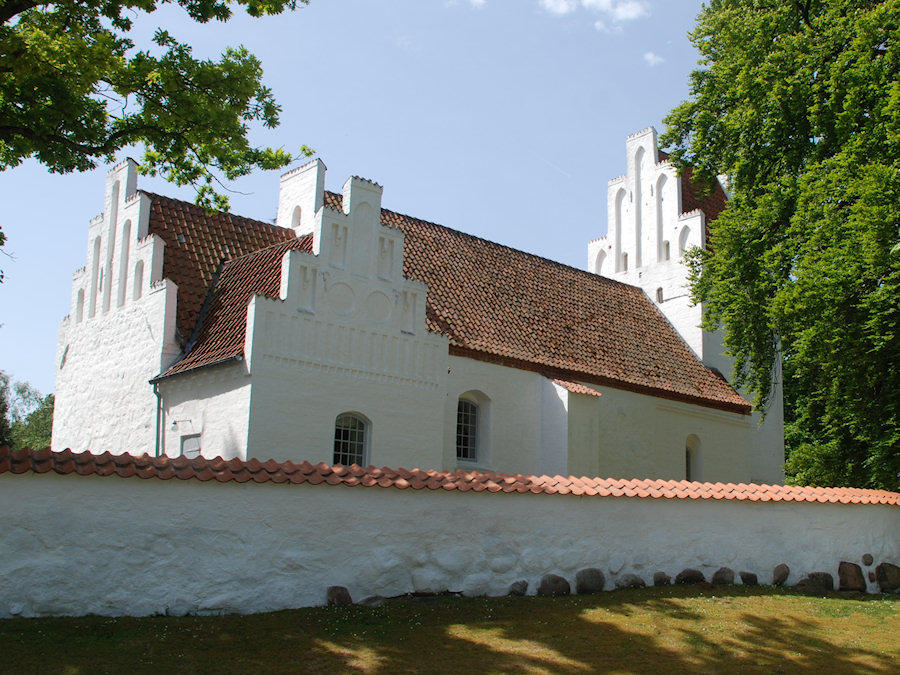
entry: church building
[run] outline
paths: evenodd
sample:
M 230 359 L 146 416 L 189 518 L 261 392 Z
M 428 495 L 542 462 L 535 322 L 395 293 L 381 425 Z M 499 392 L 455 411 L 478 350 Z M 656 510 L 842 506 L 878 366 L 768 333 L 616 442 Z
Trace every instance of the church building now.
M 588 272 L 382 208 L 382 186 L 362 178 L 350 177 L 339 194 L 325 190 L 325 164 L 317 159 L 281 177 L 276 225 L 227 213 L 208 213 L 194 204 L 139 190 L 135 163 L 129 159 L 108 172 L 104 211 L 89 224 L 86 267 L 74 272 L 71 313 L 59 326 L 53 450 L 287 460 L 429 469 L 461 469 L 509 473 L 768 483 L 783 483 L 783 426 L 780 391 L 763 421 L 727 380 L 731 366 L 718 335 L 699 328 L 703 308 L 690 303 L 683 252 L 706 243 L 706 230 L 726 205 L 722 186 L 701 200 L 686 175 L 680 177 L 657 146 L 652 127 L 626 139 L 627 174 L 609 182 L 609 234 L 588 244 Z

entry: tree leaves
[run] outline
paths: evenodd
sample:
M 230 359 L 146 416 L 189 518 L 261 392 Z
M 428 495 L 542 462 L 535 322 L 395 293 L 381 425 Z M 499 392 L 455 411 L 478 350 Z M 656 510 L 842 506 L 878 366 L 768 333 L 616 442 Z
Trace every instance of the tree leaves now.
M 32 155 L 54 172 L 82 171 L 113 160 L 118 149 L 141 142 L 145 149 L 141 170 L 196 189 L 198 203 L 210 208 L 227 209 L 227 198 L 218 191 L 222 181 L 233 180 L 258 168 L 273 169 L 291 162 L 291 154 L 283 149 L 252 147 L 247 138 L 250 124 L 258 122 L 269 128 L 277 126 L 280 110 L 269 89 L 262 84 L 262 69 L 258 59 L 242 48 L 227 48 L 218 61 L 194 59 L 190 46 L 179 42 L 166 31 L 158 30 L 153 40 L 159 49 L 135 51 L 128 34 L 135 11 L 153 12 L 158 0 L 68 0 L 58 3 L 7 2 L 0 11 L 4 21 L 0 34 L 0 169 L 15 166 Z M 227 20 L 233 11 L 231 0 L 179 0 L 179 4 L 197 21 Z M 238 0 L 253 17 L 295 8 L 295 0 Z M 308 155 L 312 152 L 303 145 L 298 152 Z
M 715 0 L 702 12 L 692 38 L 702 53 L 704 68 L 692 74 L 691 99 L 670 113 L 662 143 L 674 144 L 673 159 L 683 166 L 690 162 L 704 175 L 729 174 L 734 195 L 723 215 L 711 226 L 711 251 L 695 252 L 690 259 L 695 300 L 705 302 L 707 326 L 724 325 L 726 346 L 735 357 L 737 382 L 749 386 L 759 407 L 767 405 L 777 370 L 772 367 L 780 347 L 784 358 L 787 470 L 797 482 L 900 488 L 900 402 L 898 316 L 898 224 L 900 220 L 899 51 L 900 7 L 895 1 L 851 0 L 768 3 L 755 0 Z

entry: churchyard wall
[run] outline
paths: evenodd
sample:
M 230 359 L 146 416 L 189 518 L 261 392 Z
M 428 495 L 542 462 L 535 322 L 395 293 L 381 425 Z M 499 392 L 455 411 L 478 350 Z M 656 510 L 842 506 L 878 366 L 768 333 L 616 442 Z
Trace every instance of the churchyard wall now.
M 209 465 L 196 470 L 201 479 L 172 479 L 25 472 L 12 474 L 8 457 L 0 463 L 0 505 L 5 523 L 0 535 L 0 616 L 113 615 L 256 612 L 325 604 L 327 587 L 345 586 L 354 600 L 419 592 L 457 591 L 467 595 L 504 595 L 514 582 L 527 581 L 530 595 L 548 572 L 567 579 L 575 592 L 577 572 L 587 567 L 602 570 L 607 591 L 637 575 L 649 586 L 659 571 L 673 579 L 685 568 L 697 569 L 709 580 L 722 567 L 752 574 L 763 584 L 771 583 L 776 565 L 788 564 L 790 585 L 818 571 L 837 577 L 841 561 L 855 562 L 866 575 L 883 563 L 900 564 L 900 521 L 897 503 L 826 503 L 786 500 L 752 501 L 735 498 L 686 498 L 674 489 L 665 496 L 601 496 L 431 488 L 399 479 L 370 485 L 329 484 L 334 475 L 323 469 L 310 475 L 326 478 L 322 483 L 256 482 L 266 472 L 257 466 L 255 476 L 243 483 L 210 478 Z M 863 578 L 867 591 L 879 590 L 872 574 Z

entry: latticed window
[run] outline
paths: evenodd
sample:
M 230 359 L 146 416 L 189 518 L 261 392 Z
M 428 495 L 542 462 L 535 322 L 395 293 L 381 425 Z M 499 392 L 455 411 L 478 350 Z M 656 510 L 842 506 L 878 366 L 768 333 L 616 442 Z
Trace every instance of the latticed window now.
M 346 414 L 338 416 L 335 423 L 334 446 L 333 463 L 347 466 L 354 464 L 361 466 L 366 466 L 366 443 L 367 425 L 365 421 L 356 415 Z
M 477 459 L 477 441 L 478 407 L 474 402 L 460 399 L 458 403 L 456 443 L 457 459 L 473 461 Z

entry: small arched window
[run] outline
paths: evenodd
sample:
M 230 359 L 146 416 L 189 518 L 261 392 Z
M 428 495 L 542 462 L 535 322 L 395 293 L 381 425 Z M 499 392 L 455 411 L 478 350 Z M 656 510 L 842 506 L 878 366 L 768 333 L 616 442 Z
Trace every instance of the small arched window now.
M 670 260 L 670 244 L 667 239 L 663 244 L 663 259 L 666 261 Z
M 664 299 L 663 291 L 663 287 L 658 287 L 656 290 L 656 300 L 658 304 L 662 304 Z
M 694 433 L 687 436 L 685 444 L 685 479 L 689 481 L 698 481 L 702 480 L 701 473 L 701 458 L 700 451 L 701 447 L 700 440 Z
M 458 400 L 456 446 L 457 460 L 478 461 L 478 423 L 479 409 L 477 403 L 464 399 Z
M 76 298 L 76 323 L 81 323 L 83 319 L 84 311 L 84 302 L 85 296 L 84 289 L 79 289 Z
M 135 266 L 132 282 L 133 286 L 132 296 L 134 300 L 140 299 L 142 295 L 143 281 L 143 261 L 138 261 Z
M 628 254 L 623 252 L 622 257 L 622 271 L 627 273 L 628 269 Z
M 369 426 L 366 420 L 357 414 L 349 413 L 343 413 L 336 418 L 334 432 L 334 440 L 333 463 L 348 466 L 354 464 L 365 467 L 367 463 Z
M 684 226 L 680 234 L 679 239 L 679 252 L 682 256 L 689 246 L 689 239 L 691 230 L 688 226 Z

